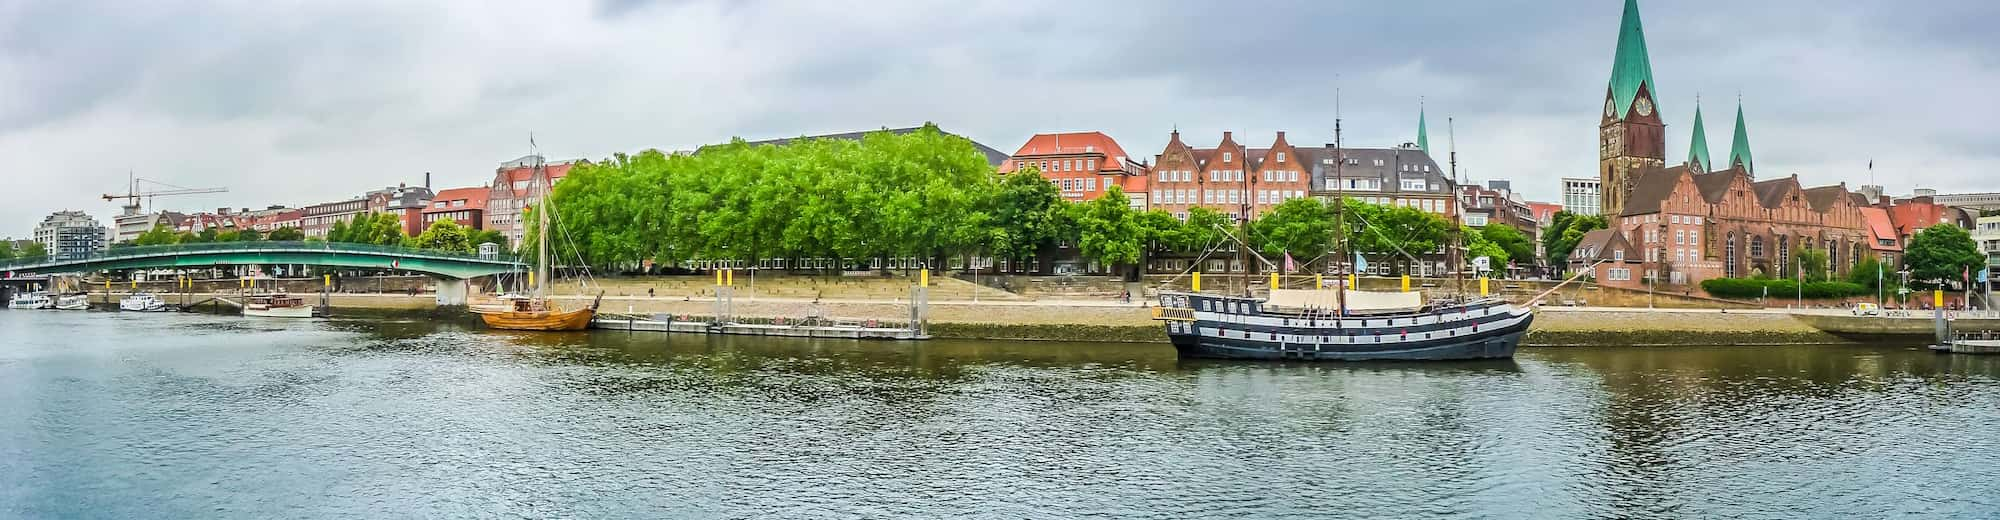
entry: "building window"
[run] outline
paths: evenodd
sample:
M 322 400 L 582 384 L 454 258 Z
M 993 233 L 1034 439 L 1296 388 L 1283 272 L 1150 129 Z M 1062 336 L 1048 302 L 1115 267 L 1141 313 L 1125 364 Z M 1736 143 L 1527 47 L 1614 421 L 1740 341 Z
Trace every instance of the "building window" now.
M 1086 162 L 1086 170 L 1095 170 L 1096 168 L 1095 159 L 1087 159 Z
M 1286 152 L 1278 152 L 1276 155 L 1277 162 L 1282 163 L 1286 161 Z
M 1223 158 L 1225 163 L 1229 162 L 1233 160 L 1233 152 L 1225 152 Z

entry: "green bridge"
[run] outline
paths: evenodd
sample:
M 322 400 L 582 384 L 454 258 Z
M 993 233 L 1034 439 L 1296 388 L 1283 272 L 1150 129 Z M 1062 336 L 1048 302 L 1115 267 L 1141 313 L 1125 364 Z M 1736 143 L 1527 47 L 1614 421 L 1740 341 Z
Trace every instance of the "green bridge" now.
M 26 259 L 0 263 L 0 269 L 16 275 L 37 274 L 82 273 L 110 270 L 184 268 L 205 268 L 229 265 L 293 264 L 345 267 L 392 269 L 429 274 L 444 280 L 458 280 L 523 270 L 527 267 L 512 256 L 483 256 L 399 247 L 334 242 L 254 241 L 147 246 L 112 249 L 81 258 L 63 259 Z
M 527 265 L 508 255 L 485 256 L 390 246 L 332 242 L 290 241 L 255 241 L 146 246 L 111 249 L 85 257 L 65 259 L 39 258 L 0 262 L 0 270 L 9 277 L 40 274 L 86 273 L 100 271 L 141 269 L 206 268 L 235 265 L 296 264 L 341 267 L 392 269 L 429 274 L 438 279 L 436 294 L 439 305 L 464 305 L 470 288 L 466 280 L 471 278 L 527 270 Z

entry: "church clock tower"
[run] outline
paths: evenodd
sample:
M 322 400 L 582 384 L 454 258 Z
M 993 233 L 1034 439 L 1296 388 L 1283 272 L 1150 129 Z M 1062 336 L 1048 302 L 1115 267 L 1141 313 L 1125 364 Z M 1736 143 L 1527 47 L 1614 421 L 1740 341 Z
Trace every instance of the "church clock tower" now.
M 1655 88 L 1636 0 L 1626 0 L 1612 72 L 1604 100 L 1600 130 L 1600 152 L 1601 210 L 1608 217 L 1615 217 L 1622 213 L 1624 203 L 1630 192 L 1635 171 L 1664 166 L 1664 127 L 1655 98 Z

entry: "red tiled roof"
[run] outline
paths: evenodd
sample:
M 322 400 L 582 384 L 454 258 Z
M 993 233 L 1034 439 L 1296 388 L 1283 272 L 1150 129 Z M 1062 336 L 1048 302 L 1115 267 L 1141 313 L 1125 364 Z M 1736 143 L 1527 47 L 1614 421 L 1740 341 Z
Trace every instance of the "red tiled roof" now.
M 1912 233 L 1918 230 L 1938 223 L 1942 220 L 1944 212 L 1944 206 L 1931 203 L 1911 201 L 1906 201 L 1889 207 L 1888 216 L 1893 227 L 1898 233 Z
M 425 208 L 424 213 L 456 211 L 471 209 L 484 210 L 492 188 L 484 186 L 448 189 L 437 192 L 433 197 L 432 203 Z M 456 200 L 466 200 L 465 204 L 461 206 L 451 206 L 449 203 Z M 446 207 L 436 207 L 438 203 L 446 203 Z M 552 166 L 551 173 L 555 170 Z M 567 167 L 564 168 L 566 174 Z
M 1883 251 L 1901 251 L 1899 237 L 1892 222 L 1889 212 L 1881 208 L 1869 207 L 1858 208 L 1872 236 L 1871 246 L 1874 250 Z M 1885 246 L 1881 245 L 1879 241 L 1883 239 L 1891 240 L 1893 245 Z
M 1044 134 L 1035 134 L 1014 153 L 1014 157 L 1041 155 L 1104 153 L 1113 164 L 1127 156 L 1125 152 L 1114 139 L 1099 131 Z

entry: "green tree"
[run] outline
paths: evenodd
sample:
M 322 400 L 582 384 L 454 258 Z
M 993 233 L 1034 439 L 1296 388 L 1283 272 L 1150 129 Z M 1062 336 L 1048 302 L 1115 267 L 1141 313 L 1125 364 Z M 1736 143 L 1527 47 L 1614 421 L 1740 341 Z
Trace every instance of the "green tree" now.
M 1135 263 L 1140 259 L 1141 241 L 1145 234 L 1121 189 L 1114 185 L 1097 199 L 1070 206 L 1071 219 L 1078 233 L 1078 249 L 1083 256 L 1109 266 Z
M 236 241 L 259 241 L 263 240 L 263 234 L 254 228 L 243 228 L 236 231 Z
M 1480 228 L 1461 226 L 1461 235 L 1466 241 L 1468 266 L 1476 258 L 1484 257 L 1488 258 L 1489 268 L 1498 273 L 1505 273 L 1507 263 L 1511 256 L 1511 252 L 1494 240 L 1488 233 L 1496 229 L 1513 230 L 1511 226 L 1501 226 L 1497 228 L 1489 224 Z M 1514 235 L 1520 235 L 1517 230 Z
M 48 254 L 45 245 L 39 242 L 28 242 L 18 250 L 17 259 L 34 261 L 47 258 Z
M 1186 220 L 1178 229 L 1172 243 L 1175 248 L 1184 251 L 1197 251 L 1217 246 L 1224 240 L 1224 229 L 1233 229 L 1234 225 L 1228 215 L 1216 210 L 1205 207 L 1195 207 L 1190 209 Z
M 1951 224 L 1941 224 L 1928 227 L 1914 235 L 1906 248 L 1905 261 L 1911 272 L 1911 282 L 1921 282 L 1923 287 L 1957 286 L 1967 271 L 1985 268 L 1986 259 L 1967 231 Z
M 1056 185 L 1044 178 L 1036 168 L 1029 167 L 1004 177 L 999 183 L 990 199 L 994 224 L 991 229 L 989 247 L 995 257 L 1017 260 L 1026 260 L 1056 239 L 1060 230 L 1065 204 Z
M 397 215 L 390 213 L 375 213 L 371 212 L 362 214 L 345 221 L 336 221 L 330 229 L 326 238 L 327 242 L 340 242 L 379 245 L 401 245 L 407 237 L 403 231 L 401 219 Z
M 424 231 L 412 239 L 412 247 L 431 250 L 462 253 L 474 253 L 474 245 L 469 240 L 469 228 L 459 225 L 455 221 L 448 219 L 441 219 L 434 222 Z
M 1396 273 L 1407 272 L 1411 258 L 1438 250 L 1446 241 L 1451 224 L 1442 217 L 1416 208 L 1375 205 L 1349 199 L 1344 219 L 1348 227 L 1347 234 L 1351 251 L 1392 258 L 1391 265 Z
M 172 228 L 161 222 L 151 229 L 135 237 L 132 241 L 135 245 L 142 246 L 171 245 L 178 243 L 180 237 Z
M 5 261 L 14 259 L 20 254 L 14 247 L 12 239 L 0 239 L 0 261 Z
M 1544 254 L 1551 266 L 1560 271 L 1566 270 L 1567 258 L 1584 235 L 1590 231 L 1607 228 L 1608 224 L 1604 217 L 1580 215 L 1563 211 L 1558 213 L 1552 218 L 1550 227 L 1544 230 Z
M 1324 255 L 1331 250 L 1336 230 L 1334 214 L 1329 205 L 1315 198 L 1295 198 L 1283 202 L 1252 223 L 1252 244 L 1274 262 L 1287 253 L 1300 262 L 1309 262 Z
M 507 243 L 507 238 L 497 230 L 470 229 L 468 233 L 468 242 L 476 248 L 479 244 L 492 243 L 499 245 L 504 250 Z
M 296 241 L 305 239 L 302 231 L 294 227 L 286 226 L 274 230 L 269 233 L 266 239 L 274 241 Z
M 1506 260 L 1523 263 L 1532 263 L 1535 258 L 1535 247 L 1532 239 L 1513 226 L 1499 223 L 1490 223 L 1479 228 L 1480 236 L 1506 252 Z M 1497 263 L 1492 266 L 1497 270 L 1504 269 L 1504 263 Z
M 1804 248 L 1798 248 L 1794 253 L 1794 260 L 1806 282 L 1816 282 L 1828 280 L 1828 267 L 1829 257 L 1827 251 L 1822 249 Z

